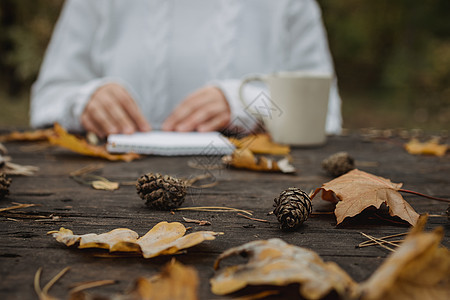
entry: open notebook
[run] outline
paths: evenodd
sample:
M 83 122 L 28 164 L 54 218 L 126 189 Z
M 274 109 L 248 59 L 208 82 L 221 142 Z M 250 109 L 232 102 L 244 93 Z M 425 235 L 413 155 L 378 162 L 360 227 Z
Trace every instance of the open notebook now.
M 141 154 L 149 154 L 173 156 L 174 155 L 222 155 L 231 154 L 235 148 L 226 137 L 222 136 L 219 132 L 208 132 L 204 133 L 196 132 L 176 132 L 153 131 L 149 132 L 140 132 L 129 135 L 123 134 L 114 134 L 108 136 L 107 145 L 107 151 L 114 153 L 134 152 Z

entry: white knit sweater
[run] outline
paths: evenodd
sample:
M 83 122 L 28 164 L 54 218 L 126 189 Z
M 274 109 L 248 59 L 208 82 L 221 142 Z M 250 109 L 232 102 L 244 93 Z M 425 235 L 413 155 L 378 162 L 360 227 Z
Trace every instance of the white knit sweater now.
M 242 78 L 249 74 L 263 74 L 284 70 L 310 70 L 334 72 L 319 8 L 314 0 L 120 0 L 67 0 L 48 48 L 39 76 L 32 89 L 31 116 L 31 126 L 39 127 L 58 122 L 70 130 L 81 130 L 80 115 L 93 92 L 106 82 L 117 82 L 125 86 L 136 101 L 153 128 L 157 129 L 177 105 L 191 92 L 206 85 L 215 85 L 223 91 L 230 105 L 233 119 L 249 119 L 238 98 L 238 89 Z M 340 100 L 335 82 L 330 93 L 329 109 L 327 119 L 327 133 L 340 133 L 341 126 Z M 265 88 L 254 85 L 246 89 L 245 98 L 250 103 Z

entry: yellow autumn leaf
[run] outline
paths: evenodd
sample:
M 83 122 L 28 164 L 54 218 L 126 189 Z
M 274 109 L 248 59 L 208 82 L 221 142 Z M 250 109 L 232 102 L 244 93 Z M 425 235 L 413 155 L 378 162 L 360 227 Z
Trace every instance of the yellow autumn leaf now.
M 290 147 L 287 145 L 281 145 L 273 142 L 268 134 L 258 134 L 254 135 L 250 135 L 240 139 L 232 138 L 228 138 L 237 148 L 242 149 L 248 149 L 252 152 L 256 154 L 263 154 L 282 155 L 286 155 L 290 153 Z
M 382 265 L 376 270 L 368 280 L 359 286 L 359 292 L 363 300 L 404 300 L 408 299 L 427 300 L 443 300 L 450 299 L 450 253 L 448 249 L 440 245 L 443 235 L 443 228 L 438 228 L 431 232 L 423 232 L 426 222 L 426 217 L 421 216 L 417 224 L 406 238 L 400 247 L 384 261 Z
M 198 292 L 199 280 L 197 272 L 194 268 L 185 266 L 173 259 L 173 260 L 164 267 L 161 273 L 151 278 L 138 278 L 133 289 L 130 294 L 130 299 L 141 299 L 164 300 L 194 300 L 198 299 Z
M 438 139 L 430 139 L 429 141 L 422 143 L 418 140 L 414 138 L 409 141 L 409 142 L 405 144 L 405 149 L 406 149 L 408 153 L 415 155 L 425 155 L 444 156 L 449 147 L 448 145 L 443 144 L 439 144 L 439 143 Z
M 50 144 L 57 145 L 83 155 L 104 158 L 113 161 L 122 160 L 128 162 L 141 157 L 137 153 L 116 154 L 109 154 L 104 146 L 96 146 L 88 144 L 85 140 L 77 138 L 77 137 L 69 133 L 62 127 L 55 122 L 54 129 L 55 134 L 48 137 Z
M 175 254 L 181 250 L 194 246 L 206 240 L 213 240 L 220 233 L 209 231 L 200 231 L 185 235 L 186 229 L 183 224 L 176 222 L 169 223 L 164 221 L 157 224 L 148 232 L 140 238 L 136 232 L 126 228 L 119 228 L 103 234 L 95 234 L 93 233 L 81 235 L 76 235 L 70 230 L 62 227 L 59 231 L 52 231 L 48 232 L 59 242 L 69 246 L 79 243 L 78 248 L 97 248 L 106 249 L 112 252 L 130 252 L 141 253 L 145 258 L 149 258 L 161 255 Z
M 238 149 L 233 152 L 232 155 L 224 156 L 223 158 L 223 162 L 236 168 L 242 168 L 257 171 L 281 172 L 286 173 L 291 173 L 295 172 L 295 168 L 291 165 L 287 157 L 285 157 L 279 160 L 275 160 L 264 156 L 255 156 L 249 149 L 245 148 L 243 149 Z
M 307 299 L 319 299 L 327 295 L 334 290 L 341 296 L 351 295 L 357 285 L 338 265 L 332 262 L 325 262 L 313 251 L 288 244 L 277 238 L 273 239 L 254 241 L 228 250 L 221 254 L 215 262 L 215 269 L 217 270 L 221 261 L 226 258 L 235 255 L 245 255 L 249 260 L 246 264 L 234 265 L 218 271 L 210 281 L 212 292 L 217 295 L 225 295 L 239 290 L 250 285 L 262 285 L 283 286 L 299 282 L 301 295 Z
M 25 132 L 14 131 L 8 134 L 2 135 L 0 135 L 0 142 L 13 141 L 46 141 L 50 136 L 54 135 L 54 131 L 53 128 L 49 128 L 51 129 L 43 129 L 31 131 L 23 131 Z

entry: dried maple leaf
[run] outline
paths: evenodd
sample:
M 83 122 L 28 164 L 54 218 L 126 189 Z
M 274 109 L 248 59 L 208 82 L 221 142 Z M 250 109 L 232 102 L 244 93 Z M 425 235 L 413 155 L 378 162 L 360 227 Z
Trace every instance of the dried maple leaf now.
M 450 299 L 450 253 L 448 249 L 440 246 L 440 242 L 443 236 L 443 232 L 442 228 L 438 228 L 431 232 L 426 233 L 422 232 L 426 221 L 426 217 L 421 217 L 418 223 L 397 250 L 385 260 L 381 266 L 376 270 L 368 280 L 359 286 L 359 292 L 363 300 L 395 300 L 412 299 L 423 300 Z
M 183 224 L 176 222 L 171 223 L 165 222 L 160 222 L 139 239 L 137 233 L 127 228 L 119 228 L 103 234 L 94 234 L 76 235 L 69 229 L 62 228 L 58 231 L 51 231 L 47 233 L 52 235 L 59 242 L 69 246 L 79 243 L 79 248 L 98 248 L 107 249 L 111 252 L 133 252 L 142 253 L 143 257 L 150 258 L 162 255 L 167 255 L 174 254 L 183 249 L 189 248 L 201 243 L 206 240 L 213 240 L 220 233 L 209 231 L 201 231 L 192 233 L 184 236 L 186 229 Z
M 282 155 L 286 155 L 290 153 L 290 147 L 286 145 L 281 145 L 273 142 L 268 134 L 257 134 L 255 135 L 250 135 L 240 139 L 230 138 L 229 139 L 237 148 L 242 149 L 248 149 L 252 152 L 256 154 L 265 154 Z
M 80 139 L 64 130 L 57 122 L 54 126 L 55 135 L 49 136 L 49 142 L 54 145 L 58 145 L 65 148 L 80 154 L 89 156 L 100 157 L 113 161 L 121 160 L 129 162 L 140 157 L 137 153 L 117 154 L 109 154 L 104 146 L 96 146 L 88 144 L 84 139 Z
M 164 300 L 195 300 L 199 298 L 197 293 L 199 282 L 198 274 L 194 268 L 185 266 L 173 260 L 164 267 L 161 273 L 151 278 L 140 278 L 136 280 L 135 286 L 128 297 L 124 297 L 124 299 L 141 299 Z
M 353 290 L 356 288 L 356 283 L 336 264 L 332 262 L 323 262 L 321 258 L 313 251 L 288 244 L 280 239 L 270 239 L 250 242 L 238 247 L 232 248 L 226 251 L 219 256 L 215 263 L 215 269 L 217 270 L 221 261 L 229 256 L 241 254 L 249 258 L 249 261 L 245 264 L 231 266 L 219 271 L 211 280 L 211 288 L 213 293 L 219 295 L 225 295 L 239 290 L 249 285 L 261 285 L 284 286 L 293 283 L 300 283 L 300 292 L 303 297 L 309 299 L 319 299 L 327 295 L 334 290 L 340 295 L 351 295 Z
M 287 157 L 281 159 L 277 161 L 263 156 L 256 156 L 248 149 L 236 149 L 232 155 L 226 156 L 223 157 L 223 162 L 232 166 L 236 168 L 241 168 L 248 169 L 256 171 L 262 171 L 290 173 L 295 172 L 295 168 L 291 165 Z
M 397 216 L 404 220 L 410 224 L 415 225 L 419 217 L 415 211 L 403 198 L 399 192 L 403 183 L 392 183 L 390 180 L 380 177 L 355 169 L 329 182 L 323 184 L 321 188 L 316 189 L 311 198 L 314 198 L 321 190 L 323 199 L 328 201 L 337 202 L 335 212 L 338 225 L 346 218 L 357 215 L 367 208 L 373 206 L 378 209 L 384 202 L 389 208 L 389 212 L 391 216 Z
M 3 135 L 0 136 L 0 142 L 9 141 L 46 141 L 50 136 L 54 135 L 54 131 L 53 128 L 49 128 L 51 129 L 44 129 L 40 130 L 28 131 L 23 132 L 15 131 L 9 134 Z
M 408 153 L 415 155 L 421 155 L 421 154 L 425 155 L 444 156 L 449 147 L 448 145 L 439 144 L 438 139 L 431 139 L 428 141 L 424 143 L 419 142 L 416 138 L 412 138 L 406 145 L 405 143 L 405 149 L 406 149 Z

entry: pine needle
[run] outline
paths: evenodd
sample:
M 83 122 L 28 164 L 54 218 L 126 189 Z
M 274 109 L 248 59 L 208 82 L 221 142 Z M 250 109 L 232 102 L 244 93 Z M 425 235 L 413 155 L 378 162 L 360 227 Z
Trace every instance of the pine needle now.
M 380 246 L 390 251 L 395 252 L 395 250 L 391 248 L 386 246 L 375 238 L 369 235 L 362 232 L 359 233 L 368 238 Z M 389 244 L 391 243 L 386 241 L 384 242 L 387 242 Z M 398 245 L 393 245 L 396 246 Z
M 180 211 L 184 210 L 197 211 L 218 212 L 240 212 L 251 216 L 253 215 L 250 211 L 234 208 L 226 207 L 208 206 L 204 206 L 202 207 L 185 207 L 174 209 L 175 210 Z
M 17 209 L 30 207 L 37 206 L 37 204 L 24 204 L 14 203 L 12 203 L 17 205 L 15 205 L 10 207 L 2 208 L 1 207 L 0 212 L 11 210 Z
M 114 284 L 118 281 L 114 280 L 98 280 L 96 281 L 84 282 L 74 285 L 74 287 L 68 292 L 71 294 L 75 293 L 88 289 L 92 288 L 97 287 Z
M 386 242 L 384 240 L 395 237 L 404 236 L 408 234 L 407 232 L 403 233 L 397 234 L 385 236 L 384 237 L 376 238 L 380 241 Z M 367 244 L 372 244 L 370 245 L 377 244 L 370 240 L 367 241 L 363 242 L 358 245 L 358 247 L 363 247 Z M 395 241 L 390 241 L 393 242 L 397 242 Z
M 42 271 L 42 267 L 40 267 L 37 271 L 34 278 L 34 289 L 40 300 L 45 300 L 54 299 L 48 295 L 48 292 L 53 285 L 71 268 L 67 267 L 62 270 L 55 276 L 45 285 L 43 289 L 41 289 L 40 284 L 40 278 Z
M 261 219 L 255 218 L 250 217 L 242 214 L 240 213 L 236 214 L 240 216 L 241 216 L 247 219 L 259 222 L 270 223 L 268 220 Z

